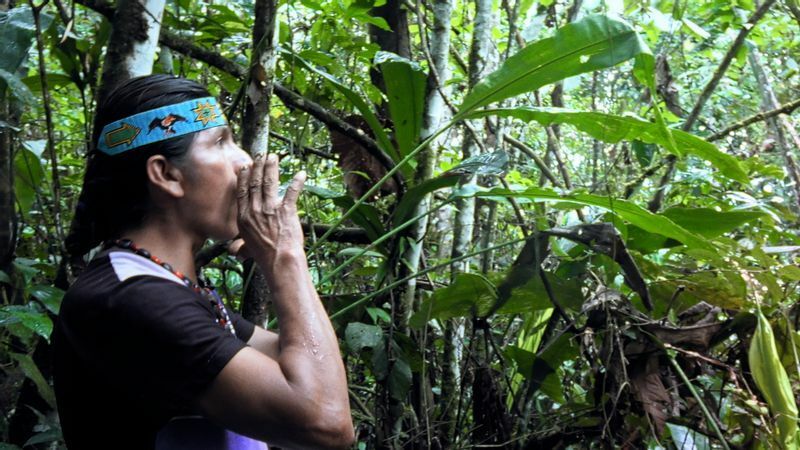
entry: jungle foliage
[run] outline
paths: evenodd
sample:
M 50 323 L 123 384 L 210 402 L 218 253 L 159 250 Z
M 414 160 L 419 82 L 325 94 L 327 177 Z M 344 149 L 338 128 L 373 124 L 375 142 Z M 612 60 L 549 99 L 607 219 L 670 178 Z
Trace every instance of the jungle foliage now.
M 259 0 L 169 0 L 165 7 L 154 71 L 179 74 L 203 82 L 221 99 L 236 132 L 241 132 L 265 86 L 275 90 L 268 112 L 269 151 L 282 155 L 282 177 L 304 168 L 310 175 L 301 205 L 312 275 L 338 332 L 347 368 L 359 449 L 382 448 L 800 448 L 797 407 L 800 378 L 799 288 L 800 138 L 791 114 L 800 104 L 800 7 L 795 0 L 473 0 L 302 0 L 277 2 L 275 59 L 269 64 L 252 40 Z M 114 19 L 114 5 L 101 0 L 0 2 L 0 439 L 0 449 L 59 448 L 60 434 L 50 373 L 49 339 L 63 294 L 76 273 L 63 245 L 80 189 L 102 68 Z M 202 257 L 205 276 L 236 309 L 254 274 L 211 242 Z

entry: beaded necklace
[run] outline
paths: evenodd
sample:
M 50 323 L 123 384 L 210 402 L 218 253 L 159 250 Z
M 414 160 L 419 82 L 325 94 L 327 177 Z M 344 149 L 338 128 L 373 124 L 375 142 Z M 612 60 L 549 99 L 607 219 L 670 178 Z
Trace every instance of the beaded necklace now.
M 130 250 L 134 253 L 151 261 L 159 265 L 173 274 L 181 280 L 185 285 L 201 295 L 209 301 L 216 316 L 216 322 L 235 336 L 235 330 L 232 322 L 222 300 L 216 291 L 205 286 L 201 286 L 195 283 L 181 272 L 175 269 L 169 264 L 163 261 L 145 249 L 138 247 L 131 239 L 118 239 L 105 242 L 105 248 L 116 247 Z

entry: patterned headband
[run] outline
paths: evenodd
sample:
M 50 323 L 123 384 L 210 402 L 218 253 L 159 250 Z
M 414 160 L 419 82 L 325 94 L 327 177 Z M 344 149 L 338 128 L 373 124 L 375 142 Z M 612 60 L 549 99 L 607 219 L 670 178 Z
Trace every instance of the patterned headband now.
M 227 125 L 227 119 L 221 111 L 216 99 L 212 97 L 204 97 L 162 107 L 133 115 L 106 125 L 103 129 L 97 146 L 98 150 L 109 155 L 115 155 L 144 145 L 211 128 Z

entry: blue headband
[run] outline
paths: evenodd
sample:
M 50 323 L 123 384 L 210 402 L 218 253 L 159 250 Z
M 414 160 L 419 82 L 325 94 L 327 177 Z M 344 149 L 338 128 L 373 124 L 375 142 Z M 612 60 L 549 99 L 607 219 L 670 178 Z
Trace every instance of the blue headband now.
M 211 97 L 205 97 L 162 107 L 133 115 L 106 125 L 103 129 L 97 144 L 98 150 L 109 155 L 115 155 L 148 144 L 211 128 L 227 125 L 227 119 L 220 109 L 215 98 Z

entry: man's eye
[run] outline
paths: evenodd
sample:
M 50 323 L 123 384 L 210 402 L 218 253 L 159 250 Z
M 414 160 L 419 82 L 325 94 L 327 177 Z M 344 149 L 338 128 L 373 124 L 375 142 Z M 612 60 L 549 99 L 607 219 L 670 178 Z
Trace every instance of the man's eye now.
M 218 145 L 222 145 L 224 142 L 225 141 L 224 136 L 222 136 L 218 138 L 215 144 Z

